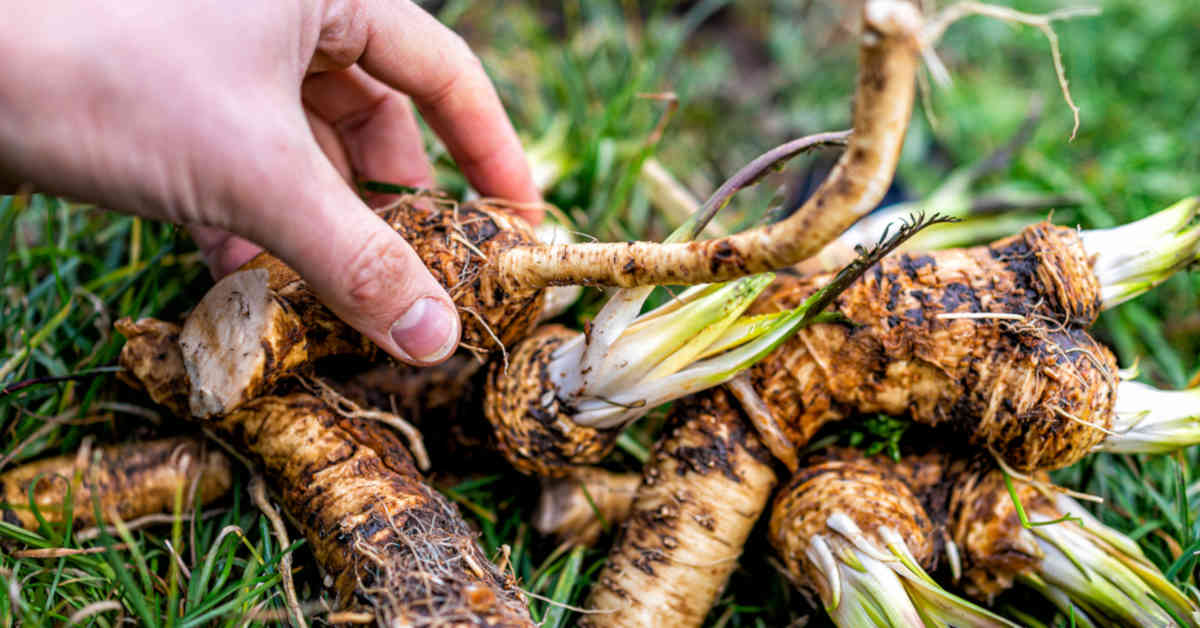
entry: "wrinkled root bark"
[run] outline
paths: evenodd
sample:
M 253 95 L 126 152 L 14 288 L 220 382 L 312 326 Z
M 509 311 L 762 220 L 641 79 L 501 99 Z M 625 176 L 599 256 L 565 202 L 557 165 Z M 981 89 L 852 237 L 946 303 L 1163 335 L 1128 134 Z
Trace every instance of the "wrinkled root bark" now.
M 320 358 L 332 355 L 373 355 L 376 350 L 370 342 L 324 307 L 301 278 L 279 260 L 264 253 L 216 284 L 189 316 L 179 338 L 192 387 L 190 409 L 197 417 L 224 414 L 267 391 L 275 383 Z M 544 295 L 540 289 L 510 287 L 499 275 L 493 262 L 501 250 L 536 242 L 531 230 L 517 218 L 507 216 L 483 202 L 459 205 L 429 196 L 406 197 L 378 213 L 413 246 L 436 280 L 448 290 L 462 316 L 462 346 L 481 355 L 504 348 L 530 333 L 540 314 Z
M 857 413 L 883 412 L 929 425 L 951 427 L 976 445 L 991 448 L 1015 469 L 1028 470 L 1059 468 L 1075 463 L 1104 439 L 1112 421 L 1118 380 L 1115 357 L 1078 326 L 1094 321 L 1099 309 L 1099 288 L 1072 230 L 1041 224 L 991 246 L 920 254 L 903 253 L 885 259 L 844 293 L 833 306 L 850 320 L 849 324 L 822 324 L 803 329 L 750 371 L 751 384 L 793 445 L 802 447 L 823 424 Z M 801 279 L 781 276 L 755 306 L 755 311 L 766 312 L 793 308 L 830 277 L 824 275 Z
M 604 611 L 584 617 L 580 625 L 593 627 L 700 626 L 736 566 L 746 539 L 764 507 L 776 480 L 768 452 L 760 443 L 734 403 L 723 390 L 714 389 L 677 404 L 670 425 L 654 449 L 654 457 L 646 467 L 631 513 L 589 595 L 587 608 Z
M 73 527 L 78 528 L 96 525 L 96 505 L 103 517 L 114 515 L 126 521 L 147 515 L 172 512 L 177 498 L 185 509 L 190 509 L 193 503 L 207 504 L 225 495 L 232 485 L 231 465 L 227 457 L 200 439 L 192 437 L 177 437 L 93 448 L 85 446 L 78 454 L 54 457 L 25 464 L 0 474 L 0 516 L 5 522 L 35 531 L 41 524 L 31 508 L 31 500 L 44 522 L 54 524 L 66 521 L 69 494 Z
M 231 414 L 197 422 L 220 436 L 264 472 L 284 508 L 306 538 L 341 607 L 371 610 L 382 625 L 532 626 L 523 596 L 510 573 L 502 573 L 481 551 L 472 532 L 455 507 L 423 481 L 404 445 L 388 428 L 376 422 L 344 417 L 312 394 L 294 393 L 256 398 Z M 162 372 L 163 365 L 178 365 L 171 326 L 150 320 L 124 326 L 129 335 L 120 360 L 135 381 L 144 373 L 158 373 L 155 377 L 140 381 L 152 399 L 179 400 L 187 391 L 187 374 Z

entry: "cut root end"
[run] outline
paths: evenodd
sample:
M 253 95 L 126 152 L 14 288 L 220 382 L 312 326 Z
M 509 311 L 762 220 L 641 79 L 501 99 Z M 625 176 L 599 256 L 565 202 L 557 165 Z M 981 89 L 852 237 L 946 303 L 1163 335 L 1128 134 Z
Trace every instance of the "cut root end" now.
M 208 417 L 225 414 L 262 393 L 287 369 L 307 360 L 307 349 L 301 322 L 291 310 L 285 307 L 270 288 L 268 270 L 260 268 L 236 272 L 223 278 L 207 293 L 188 318 L 178 338 L 191 387 L 190 410 L 196 417 Z

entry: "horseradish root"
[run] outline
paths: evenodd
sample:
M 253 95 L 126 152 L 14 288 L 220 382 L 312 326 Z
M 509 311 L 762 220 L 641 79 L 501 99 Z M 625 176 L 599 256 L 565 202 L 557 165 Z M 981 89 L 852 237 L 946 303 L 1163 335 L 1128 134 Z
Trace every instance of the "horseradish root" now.
M 423 481 L 402 442 L 382 424 L 339 416 L 320 399 L 303 393 L 255 399 L 230 415 L 213 420 L 211 426 L 256 463 L 279 496 L 279 500 L 304 535 L 333 588 L 339 605 L 373 610 L 379 624 L 390 626 L 436 624 L 498 626 L 532 626 L 523 598 L 511 574 L 501 572 L 480 550 L 474 535 L 455 507 Z
M 179 339 L 192 388 L 190 406 L 193 415 L 205 417 L 226 413 L 270 388 L 276 382 L 320 357 L 337 354 L 373 354 L 374 345 L 322 307 L 306 284 L 281 262 L 264 253 L 221 281 L 202 299 L 185 323 Z M 543 291 L 510 285 L 497 273 L 494 261 L 500 250 L 536 242 L 531 230 L 517 218 L 506 215 L 484 201 L 460 205 L 432 197 L 404 197 L 378 214 L 411 244 L 439 283 L 445 286 L 462 314 L 462 346 L 485 354 L 528 335 L 542 311 Z
M 812 254 L 876 205 L 891 182 L 911 111 L 922 21 L 915 7 L 903 0 L 872 0 L 866 4 L 854 114 L 855 131 L 839 164 L 807 205 L 785 221 L 721 239 L 700 242 L 537 245 L 529 229 L 517 219 L 501 215 L 483 202 L 459 205 L 428 198 L 406 198 L 380 215 L 410 242 L 438 281 L 446 286 L 462 314 L 464 347 L 483 353 L 505 348 L 532 331 L 547 286 L 573 284 L 636 286 L 724 281 L 788 266 Z M 227 412 L 264 391 L 280 378 L 341 344 L 328 338 L 353 339 L 355 335 L 324 329 L 318 338 L 311 338 L 303 309 L 280 293 L 281 279 L 256 267 L 276 265 L 261 260 L 222 280 L 189 317 L 180 339 L 192 386 L 191 408 L 194 415 L 210 416 Z M 739 174 L 749 181 L 762 174 L 753 170 Z M 291 283 L 295 295 L 308 294 L 306 288 Z M 361 348 L 364 341 L 350 341 L 348 348 Z M 696 220 L 701 228 L 712 215 Z
M 783 558 L 794 585 L 817 596 L 838 627 L 883 626 L 922 628 L 929 626 L 1011 626 L 1015 625 L 943 590 L 925 571 L 934 568 L 940 541 L 937 530 L 917 496 L 889 468 L 852 451 L 835 451 L 831 457 L 816 457 L 803 467 L 777 497 L 770 522 L 770 540 Z
M 1194 401 L 1195 393 L 1165 393 L 1131 382 L 1119 382 L 1114 356 L 1083 330 L 1109 302 L 1104 296 L 1111 286 L 1126 286 L 1128 277 L 1144 277 L 1145 264 L 1109 264 L 1106 260 L 1129 258 L 1122 252 L 1143 246 L 1142 241 L 1095 251 L 1088 248 L 1092 233 L 1040 224 L 989 246 L 921 254 L 900 254 L 885 260 L 842 294 L 835 307 L 851 324 L 823 324 L 802 330 L 750 371 L 751 382 L 777 427 L 794 446 L 804 444 L 824 424 L 856 412 L 901 415 L 931 426 L 946 425 L 965 435 L 974 444 L 990 448 L 1012 467 L 1026 471 L 1066 467 L 1098 448 L 1123 451 L 1159 451 L 1196 442 L 1198 407 L 1180 408 L 1174 413 L 1158 408 L 1174 394 Z M 1181 216 L 1196 214 L 1196 202 L 1167 209 L 1168 221 L 1157 215 L 1121 228 L 1136 233 L 1148 224 L 1170 222 L 1165 239 L 1181 245 L 1156 249 L 1159 260 L 1196 256 L 1195 225 L 1179 232 Z M 769 312 L 794 307 L 826 280 L 819 276 L 802 279 L 781 277 L 750 312 Z M 1171 262 L 1153 271 L 1154 281 L 1162 281 L 1179 264 Z M 1115 268 L 1098 276 L 1091 266 Z
M 770 462 L 770 453 L 760 444 L 733 401 L 718 388 L 677 403 L 666 431 L 655 447 L 652 461 L 647 465 L 630 514 L 590 592 L 586 607 L 602 612 L 587 615 L 579 623 L 589 627 L 699 626 L 736 566 L 745 541 L 764 506 L 776 481 Z
M 455 507 L 424 482 L 405 447 L 389 428 L 375 421 L 342 416 L 322 400 L 306 393 L 258 397 L 228 415 L 197 421 L 220 436 L 262 470 L 291 519 L 303 533 L 340 606 L 373 612 L 380 625 L 421 625 L 440 622 L 452 625 L 532 626 L 523 597 L 510 574 L 503 573 L 481 552 L 472 532 Z M 121 364 L 135 378 L 164 364 L 178 364 L 170 355 L 178 350 L 169 325 L 140 320 L 121 353 Z M 137 382 L 154 398 L 178 398 L 178 390 L 187 391 L 187 375 L 180 369 L 170 374 L 159 369 L 154 379 Z
M 991 603 L 995 596 L 1019 583 L 1038 592 L 1081 626 L 1200 626 L 1200 608 L 1176 587 L 1146 558 L 1132 539 L 1103 524 L 1062 490 L 1050 484 L 1044 473 L 1027 480 L 1007 476 L 988 459 L 935 452 L 921 456 L 908 456 L 898 463 L 880 460 L 910 478 L 909 485 L 921 495 L 935 518 L 945 522 L 947 542 L 953 546 L 956 564 L 952 570 L 970 595 Z
M 31 508 L 35 505 L 42 520 L 49 524 L 63 523 L 70 517 L 75 529 L 97 524 L 96 505 L 103 517 L 115 516 L 127 521 L 141 516 L 172 512 L 177 498 L 186 509 L 194 503 L 207 504 L 225 495 L 232 485 L 231 467 L 227 456 L 194 437 L 177 437 L 93 448 L 85 446 L 77 455 L 59 456 L 28 463 L 0 474 L 0 516 L 5 522 L 35 531 L 41 523 Z
M 722 284 L 699 286 L 682 292 L 672 302 L 638 316 L 650 288 L 617 289 L 582 334 L 559 327 L 544 327 L 518 345 L 508 361 L 493 363 L 485 389 L 484 414 L 494 427 L 499 448 L 519 471 L 547 476 L 565 475 L 575 465 L 596 463 L 609 453 L 622 428 L 663 403 L 725 383 L 768 355 L 798 329 L 818 320 L 824 308 L 888 253 L 928 225 L 944 220 L 938 216 L 906 220 L 891 236 L 885 237 L 789 310 L 761 316 L 740 316 L 774 277 L 769 273 Z M 685 225 L 672 238 L 686 232 Z
M 135 322 L 127 317 L 119 320 L 113 325 L 116 331 L 125 337 L 126 341 L 122 348 L 119 361 L 124 370 L 117 375 L 124 382 L 134 388 L 144 390 L 154 402 L 165 407 L 174 415 L 180 417 L 189 417 L 189 405 L 190 387 L 178 341 L 180 330 L 179 325 L 147 317 Z
M 858 76 L 854 98 L 853 131 L 846 150 L 829 176 L 803 207 L 783 221 L 723 238 L 694 242 L 667 244 L 644 243 L 600 243 L 538 247 L 518 247 L 503 253 L 498 261 L 502 273 L 520 285 L 537 286 L 576 283 L 633 287 L 654 284 L 693 284 L 718 281 L 784 268 L 812 255 L 879 203 L 891 182 L 911 114 L 923 21 L 915 6 L 904 0 L 870 0 L 864 5 Z

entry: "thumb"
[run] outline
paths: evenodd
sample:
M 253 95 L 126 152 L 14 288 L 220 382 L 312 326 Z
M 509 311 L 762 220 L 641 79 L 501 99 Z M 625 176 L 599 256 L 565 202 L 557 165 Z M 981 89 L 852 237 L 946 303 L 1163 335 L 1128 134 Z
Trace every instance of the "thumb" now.
M 310 150 L 303 150 L 296 168 L 285 170 L 292 184 L 263 186 L 261 177 L 250 185 L 252 199 L 237 206 L 254 208 L 234 216 L 234 230 L 273 252 L 302 276 L 327 307 L 394 357 L 410 364 L 425 365 L 441 362 L 457 348 L 461 325 L 455 306 L 443 287 L 436 282 L 410 245 L 363 203 L 313 143 Z

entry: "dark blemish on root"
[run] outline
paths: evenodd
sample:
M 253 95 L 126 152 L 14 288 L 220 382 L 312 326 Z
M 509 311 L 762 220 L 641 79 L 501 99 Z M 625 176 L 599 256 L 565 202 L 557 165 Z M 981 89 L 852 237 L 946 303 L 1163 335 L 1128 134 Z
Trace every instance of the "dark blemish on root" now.
M 732 265 L 740 265 L 740 256 L 736 250 L 730 243 L 725 240 L 718 240 L 712 248 L 710 259 L 710 268 L 711 272 L 716 273 L 720 268 Z
M 930 266 L 932 270 L 936 270 L 936 263 L 931 255 L 922 255 L 914 256 L 907 254 L 901 254 L 898 258 L 899 267 L 914 281 L 923 267 Z
M 954 282 L 945 286 L 940 302 L 944 311 L 949 312 L 954 312 L 964 302 L 969 303 L 970 307 L 965 311 L 972 312 L 982 312 L 982 306 L 981 302 L 973 289 L 966 284 L 959 282 Z
M 275 357 L 274 352 L 270 343 L 267 339 L 260 340 L 260 347 L 262 348 L 264 357 L 263 368 L 263 372 L 266 373 L 270 372 L 275 363 Z

